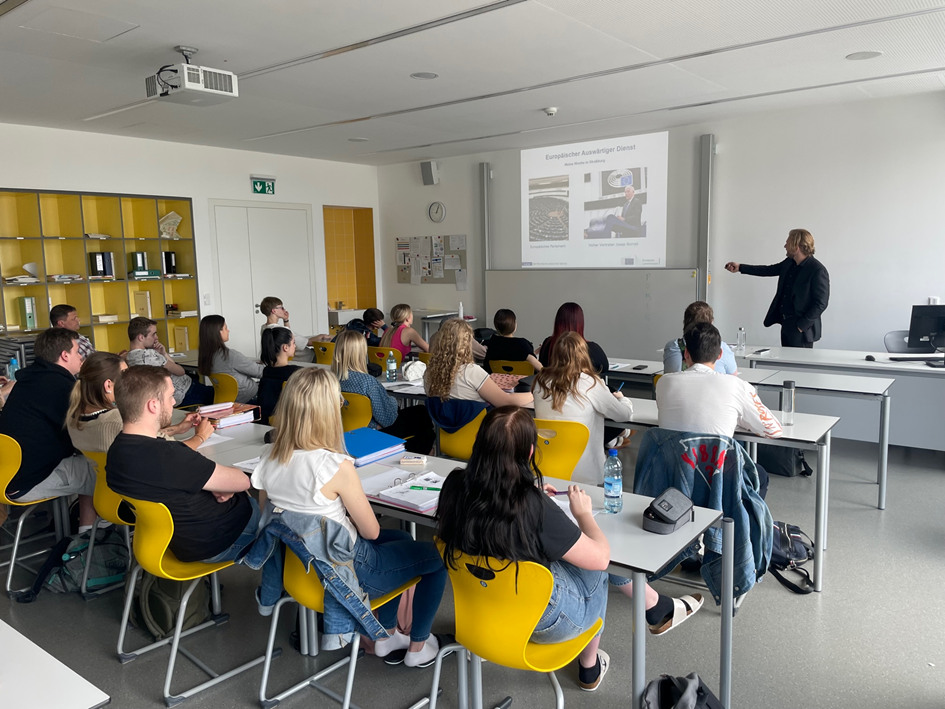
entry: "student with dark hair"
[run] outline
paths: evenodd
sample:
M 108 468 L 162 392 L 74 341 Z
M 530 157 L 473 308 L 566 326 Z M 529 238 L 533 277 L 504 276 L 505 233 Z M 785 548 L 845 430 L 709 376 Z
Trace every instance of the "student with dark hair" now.
M 376 308 L 369 308 L 364 311 L 361 319 L 354 318 L 346 323 L 343 332 L 347 330 L 352 330 L 361 334 L 366 338 L 367 346 L 374 347 L 380 346 L 382 337 L 388 328 L 384 321 L 384 313 L 380 310 Z M 337 342 L 341 333 L 338 333 L 331 341 Z
M 515 337 L 517 322 L 515 313 L 508 309 L 498 309 L 494 317 L 494 325 L 496 333 L 486 344 L 487 350 L 483 364 L 483 368 L 488 372 L 492 373 L 491 361 L 495 360 L 522 361 L 528 361 L 538 372 L 542 367 L 542 363 L 535 357 L 533 344 L 525 338 Z
M 683 360 L 683 353 L 685 349 L 685 341 L 683 336 L 667 343 L 663 351 L 664 374 L 681 371 L 686 366 Z M 687 331 L 694 325 L 701 322 L 714 323 L 714 314 L 712 308 L 705 301 L 695 301 L 688 306 L 684 312 L 683 333 Z M 714 362 L 714 368 L 717 372 L 727 374 L 737 374 L 737 365 L 734 353 L 724 340 L 721 344 L 722 356 Z
M 79 332 L 81 322 L 75 307 L 67 304 L 59 304 L 52 307 L 49 316 L 51 327 L 61 327 L 76 332 L 79 336 L 79 353 L 84 361 L 91 353 L 95 351 L 90 340 Z
M 489 411 L 482 424 L 466 468 L 453 471 L 443 484 L 436 515 L 436 536 L 443 542 L 443 558 L 454 569 L 456 552 L 514 562 L 532 561 L 550 568 L 555 581 L 551 598 L 530 639 L 537 643 L 553 643 L 575 638 L 606 614 L 610 546 L 594 517 L 590 497 L 577 485 L 568 486 L 569 506 L 577 525 L 546 495 L 557 492 L 552 486 L 545 484 L 533 458 L 538 436 L 532 415 L 525 410 L 511 405 Z M 652 634 L 662 634 L 684 622 L 702 607 L 700 595 L 675 599 L 658 594 L 646 585 L 646 619 Z M 609 656 L 599 649 L 600 634 L 579 654 L 579 684 L 586 691 L 596 690 L 608 668 Z M 627 579 L 612 576 L 610 580 L 624 595 L 631 595 L 632 586 Z
M 170 424 L 174 406 L 174 387 L 167 372 L 160 367 L 136 366 L 125 371 L 115 384 L 115 400 L 123 421 L 123 428 L 108 450 L 106 473 L 107 485 L 119 494 L 166 505 L 175 524 L 169 548 L 181 562 L 200 561 L 209 563 L 235 560 L 256 537 L 260 515 L 258 505 L 246 492 L 250 485 L 248 476 L 239 469 L 218 464 L 180 442 L 159 440 L 159 433 Z
M 551 353 L 558 338 L 565 332 L 576 332 L 584 339 L 584 311 L 578 303 L 568 302 L 561 305 L 556 314 L 553 333 L 542 343 L 539 353 L 538 358 L 542 365 L 547 366 L 551 358 Z M 594 342 L 587 341 L 589 356 L 596 372 L 602 378 L 606 378 L 609 368 L 609 361 L 602 348 Z
M 35 362 L 17 372 L 17 382 L 0 414 L 0 432 L 18 441 L 22 452 L 22 464 L 6 489 L 7 496 L 24 502 L 72 494 L 79 494 L 79 517 L 80 531 L 90 529 L 96 517 L 92 501 L 95 483 L 95 475 L 90 461 L 75 450 L 65 425 L 71 393 L 82 364 L 78 349 L 78 333 L 64 328 L 51 328 L 39 334 L 34 343 Z
M 238 385 L 237 403 L 247 403 L 256 398 L 258 387 L 258 380 L 262 375 L 264 368 L 262 364 L 253 361 L 238 351 L 230 348 L 226 344 L 229 339 L 229 331 L 225 319 L 219 315 L 207 315 L 200 320 L 199 331 L 198 372 L 203 376 L 209 376 L 214 373 L 224 373 L 233 376 Z
M 269 425 L 285 383 L 292 374 L 303 367 L 288 363 L 296 351 L 296 341 L 291 331 L 283 327 L 275 327 L 263 330 L 261 358 L 265 366 L 259 382 L 257 395 L 261 413 L 260 424 Z
M 195 381 L 186 373 L 182 366 L 172 360 L 157 335 L 157 321 L 148 318 L 136 317 L 128 323 L 129 349 L 125 357 L 129 367 L 144 365 L 164 367 L 174 384 L 175 405 L 180 406 L 211 404 L 214 399 L 214 392 L 212 387 Z

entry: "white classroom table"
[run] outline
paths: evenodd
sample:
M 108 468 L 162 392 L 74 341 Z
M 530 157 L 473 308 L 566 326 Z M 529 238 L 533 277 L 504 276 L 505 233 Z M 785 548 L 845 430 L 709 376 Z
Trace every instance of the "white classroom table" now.
M 945 438 L 942 434 L 942 423 L 945 419 L 945 369 L 929 367 L 922 362 L 894 362 L 889 359 L 900 355 L 883 352 L 772 347 L 761 353 L 757 353 L 760 348 L 749 349 L 746 356 L 751 367 L 797 372 L 810 371 L 868 377 L 895 378 L 896 397 L 899 404 L 889 415 L 889 443 L 938 451 L 945 451 Z M 808 402 L 805 408 L 814 412 L 841 416 L 842 420 L 834 434 L 844 438 L 878 442 L 872 431 L 876 430 L 872 414 L 856 403 L 833 398 L 819 397 L 817 401 Z M 865 360 L 867 355 L 872 356 L 874 361 Z
M 710 527 L 721 522 L 721 511 L 696 506 L 693 521 L 670 535 L 655 535 L 642 529 L 642 514 L 653 498 L 624 493 L 624 509 L 619 515 L 598 514 L 595 518 L 611 544 L 611 563 L 607 571 L 622 576 L 629 574 L 638 589 L 645 585 L 647 575 L 656 573 Z M 720 693 L 723 706 L 730 706 L 731 686 L 732 611 L 734 607 L 733 582 L 734 541 L 731 521 L 726 519 L 723 523 L 723 574 L 722 607 L 732 610 L 721 613 L 720 654 Z M 259 455 L 265 433 L 269 427 L 252 424 L 244 424 L 232 428 L 241 429 L 227 447 L 222 444 L 203 449 L 206 455 L 217 463 L 230 465 Z M 645 593 L 636 593 L 632 600 L 633 633 L 632 644 L 632 675 L 633 707 L 641 707 L 643 690 L 646 684 L 645 645 L 647 630 L 645 619 Z M 466 464 L 453 460 L 428 456 L 427 466 L 399 466 L 400 453 L 390 458 L 358 469 L 359 477 L 366 479 L 389 467 L 401 467 L 406 474 L 429 470 L 444 475 Z M 420 513 L 372 500 L 372 507 L 392 517 L 432 526 L 434 511 Z M 603 492 L 601 488 L 585 486 L 596 508 L 603 508 Z M 545 480 L 562 490 L 568 485 L 567 481 L 550 478 Z M 318 645 L 310 640 L 307 645 L 314 649 Z
M 783 390 L 783 382 L 790 380 L 795 381 L 795 391 L 831 396 L 873 400 L 879 402 L 879 430 L 878 434 L 879 456 L 877 467 L 877 482 L 879 486 L 877 508 L 881 510 L 886 508 L 889 432 L 889 418 L 891 407 L 891 398 L 890 389 L 896 380 L 891 378 L 857 376 L 801 370 L 780 370 L 772 372 L 767 369 L 753 368 L 744 373 L 757 380 L 751 383 L 763 390 Z M 747 380 L 749 376 L 743 376 L 741 372 L 739 376 Z
M 607 359 L 610 367 L 607 375 L 608 384 L 612 380 L 633 382 L 652 386 L 654 376 L 663 371 L 663 361 L 637 360 L 611 357 Z
M 4 707 L 37 707 L 61 709 L 93 709 L 104 706 L 110 702 L 109 696 L 4 622 L 0 621 L 0 694 Z
M 749 432 L 737 431 L 735 437 L 739 441 L 812 450 L 817 452 L 814 544 L 815 550 L 813 581 L 814 590 L 821 591 L 823 587 L 824 554 L 826 546 L 829 486 L 831 431 L 840 419 L 836 417 L 799 413 L 795 413 L 795 424 L 783 427 L 783 437 L 774 439 L 768 439 Z M 644 399 L 631 398 L 633 413 L 629 421 L 606 421 L 605 425 L 643 430 L 658 426 L 658 413 L 656 401 Z M 773 411 L 774 416 L 780 418 L 779 412 Z

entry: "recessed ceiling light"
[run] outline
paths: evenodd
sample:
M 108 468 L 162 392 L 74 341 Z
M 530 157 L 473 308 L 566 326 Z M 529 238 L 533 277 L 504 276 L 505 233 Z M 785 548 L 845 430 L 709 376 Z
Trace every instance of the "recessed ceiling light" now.
M 352 137 L 347 139 L 350 142 L 359 143 L 364 142 L 368 142 L 369 139 L 362 137 Z
M 417 80 L 430 80 L 437 79 L 439 75 L 433 72 L 417 72 L 410 74 L 410 77 Z
M 862 51 L 849 54 L 844 57 L 848 60 L 854 61 L 874 59 L 882 56 L 884 54 L 879 51 Z

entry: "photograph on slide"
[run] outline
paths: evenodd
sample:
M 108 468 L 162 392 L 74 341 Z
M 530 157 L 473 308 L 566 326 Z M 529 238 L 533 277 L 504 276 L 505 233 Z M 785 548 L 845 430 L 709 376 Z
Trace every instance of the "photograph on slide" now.
M 568 175 L 562 175 L 529 179 L 529 223 L 528 238 L 530 242 L 565 241 L 569 239 L 569 191 L 570 181 Z
M 645 208 L 647 195 L 645 189 L 646 167 L 636 167 L 584 174 L 585 191 L 584 216 L 586 227 L 584 231 L 584 239 L 639 238 L 646 238 L 646 221 Z

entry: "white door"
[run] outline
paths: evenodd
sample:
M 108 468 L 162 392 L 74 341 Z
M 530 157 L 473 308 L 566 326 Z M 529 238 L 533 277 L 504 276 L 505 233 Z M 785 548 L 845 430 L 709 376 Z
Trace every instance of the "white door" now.
M 259 313 L 258 304 L 266 296 L 275 296 L 283 301 L 290 312 L 292 329 L 300 335 L 314 334 L 314 315 L 316 311 L 314 253 L 309 227 L 310 221 L 309 211 L 304 208 L 281 207 L 233 206 L 216 204 L 214 208 L 217 253 L 219 266 L 220 314 L 224 316 L 231 332 L 229 345 L 249 356 L 259 357 L 259 331 L 266 318 Z

